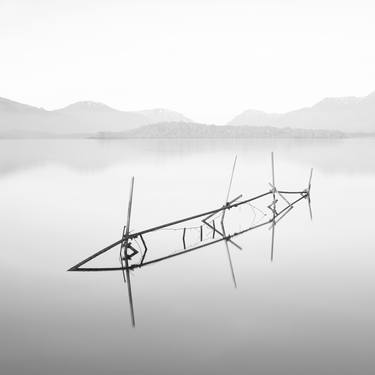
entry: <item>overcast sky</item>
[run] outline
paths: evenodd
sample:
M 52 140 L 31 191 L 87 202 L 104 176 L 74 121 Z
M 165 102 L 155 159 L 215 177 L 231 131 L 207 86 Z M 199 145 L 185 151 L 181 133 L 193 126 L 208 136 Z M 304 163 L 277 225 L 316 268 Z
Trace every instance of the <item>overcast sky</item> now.
M 375 90 L 375 1 L 316 0 L 312 1 L 274 0 L 177 0 L 173 1 L 149 0 L 0 0 L 0 96 L 49 109 L 54 109 L 79 100 L 100 101 L 119 109 L 132 110 L 160 107 L 176 110 L 197 121 L 223 124 L 243 110 L 251 108 L 274 112 L 281 112 L 312 104 L 326 96 L 365 95 Z

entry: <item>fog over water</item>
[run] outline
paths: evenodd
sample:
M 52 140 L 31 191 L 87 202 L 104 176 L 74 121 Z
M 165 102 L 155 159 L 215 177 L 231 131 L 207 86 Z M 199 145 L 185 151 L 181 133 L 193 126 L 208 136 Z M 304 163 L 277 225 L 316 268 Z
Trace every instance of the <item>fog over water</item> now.
M 6 375 L 89 374 L 373 374 L 375 363 L 373 354 L 374 334 L 374 237 L 375 145 L 373 139 L 313 140 L 191 140 L 0 140 L 0 262 L 2 307 L 0 311 L 0 371 Z M 238 288 L 234 288 L 223 242 L 134 272 L 132 278 L 137 327 L 133 329 L 130 324 L 128 300 L 121 273 L 71 273 L 66 270 L 85 257 L 120 238 L 125 221 L 130 177 L 135 176 L 132 230 L 136 230 L 218 207 L 224 203 L 234 156 L 239 156 L 231 196 L 242 194 L 247 197 L 267 191 L 271 180 L 270 151 L 275 152 L 277 188 L 299 190 L 307 188 L 310 167 L 314 168 L 312 195 L 313 222 L 310 220 L 307 202 L 302 200 L 276 227 L 274 261 L 270 262 L 271 231 L 265 227 L 236 238 L 243 251 L 230 247 Z M 150 252 L 157 254 L 165 250 L 166 240 L 162 238 L 150 242 Z M 116 248 L 113 259 L 117 267 L 118 253 Z

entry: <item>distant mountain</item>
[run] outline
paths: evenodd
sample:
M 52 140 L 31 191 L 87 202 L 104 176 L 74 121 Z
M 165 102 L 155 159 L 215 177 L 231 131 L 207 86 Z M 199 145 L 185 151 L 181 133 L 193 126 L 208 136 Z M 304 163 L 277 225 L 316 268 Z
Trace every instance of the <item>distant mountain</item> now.
M 21 137 L 23 135 L 28 138 L 33 134 L 43 136 L 56 134 L 58 136 L 91 134 L 103 131 L 120 132 L 148 124 L 152 124 L 162 121 L 191 121 L 181 114 L 164 109 L 160 109 L 140 111 L 121 111 L 110 107 L 104 104 L 95 102 L 87 101 L 78 102 L 57 110 L 50 111 L 16 102 L 6 99 L 0 97 L 0 134 L 4 135 Z
M 268 126 L 279 118 L 280 114 L 269 114 L 265 112 L 256 110 L 248 109 L 250 110 L 245 111 L 231 120 L 227 125 L 236 125 L 234 126 L 243 125 L 247 125 L 251 124 L 251 126 Z
M 225 126 L 220 126 L 197 124 L 180 113 L 164 109 L 156 109 L 137 111 L 124 111 L 115 109 L 101 103 L 87 101 L 77 102 L 60 109 L 50 111 L 6 99 L 0 97 L 0 137 L 4 138 L 9 137 L 77 137 L 92 136 L 99 133 L 103 136 L 116 133 L 116 137 L 123 134 L 129 137 L 155 137 L 188 137 L 245 137 L 303 137 L 307 138 L 326 137 L 340 137 L 345 132 L 359 137 L 363 133 L 375 134 L 375 92 L 363 98 L 352 97 L 324 99 L 313 106 L 281 114 L 271 114 L 254 110 L 248 110 L 237 116 Z M 145 126 L 158 124 L 158 126 Z
M 51 112 L 57 113 L 65 119 L 65 123 L 64 132 L 71 133 L 93 133 L 101 131 L 122 131 L 151 123 L 153 122 L 141 113 L 128 111 L 121 111 L 110 107 L 104 104 L 90 101 L 83 101 L 75 103 L 63 108 Z
M 280 128 L 265 126 L 254 127 L 248 126 L 227 126 L 208 125 L 196 123 L 178 122 L 169 122 L 165 123 L 160 123 L 144 126 L 124 132 L 102 132 L 97 134 L 94 138 L 187 138 L 343 138 L 346 136 L 344 132 L 336 131 L 309 129 L 302 129 Z
M 177 112 L 169 110 L 158 108 L 157 109 L 145 110 L 137 112 L 143 115 L 148 118 L 150 122 L 148 123 L 169 122 L 192 122 L 192 120 L 188 118 Z
M 60 109 L 57 109 L 56 112 L 61 112 L 73 114 L 81 113 L 100 112 L 119 112 L 105 104 L 97 102 L 89 101 L 81 101 L 69 105 Z
M 229 125 L 242 125 L 257 126 L 261 124 L 274 127 L 285 127 L 309 129 L 315 129 L 338 130 L 346 132 L 375 132 L 375 92 L 363 98 L 351 97 L 326 98 L 311 107 L 308 107 L 282 114 L 269 114 L 252 110 L 246 111 L 236 117 L 227 124 Z
M 0 134 L 12 135 L 15 134 L 22 136 L 23 132 L 30 134 L 37 132 L 42 133 L 58 133 L 60 128 L 63 124 L 61 116 L 52 112 L 47 111 L 43 109 L 23 104 L 3 98 L 0 98 Z
M 0 113 L 14 113 L 23 114 L 38 113 L 45 112 L 44 110 L 39 108 L 24 104 L 19 103 L 5 98 L 0 98 Z

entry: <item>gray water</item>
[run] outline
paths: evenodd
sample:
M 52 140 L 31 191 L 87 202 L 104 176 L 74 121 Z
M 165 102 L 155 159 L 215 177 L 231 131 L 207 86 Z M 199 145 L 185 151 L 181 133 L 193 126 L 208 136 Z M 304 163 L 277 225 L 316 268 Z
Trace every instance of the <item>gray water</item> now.
M 375 271 L 374 238 L 375 142 L 371 140 L 133 140 L 118 141 L 69 140 L 2 140 L 0 144 L 0 246 L 1 250 L 0 371 L 3 375 L 123 374 L 374 374 L 374 293 Z M 234 287 L 223 243 L 135 271 L 132 276 L 137 328 L 131 328 L 126 290 L 120 273 L 82 273 L 65 272 L 69 267 L 120 237 L 125 223 L 130 177 L 135 176 L 132 229 L 136 230 L 220 206 L 224 203 L 234 155 L 239 155 L 231 195 L 256 195 L 270 189 L 270 151 L 275 151 L 277 186 L 281 189 L 305 189 L 307 184 L 310 166 L 314 168 L 312 195 L 313 222 L 310 220 L 307 202 L 302 200 L 275 228 L 274 262 L 270 262 L 271 231 L 266 226 L 236 239 L 243 251 L 230 247 L 238 288 Z M 158 254 L 166 249 L 164 240 L 154 240 L 149 251 Z M 118 250 L 113 253 L 114 266 L 118 265 Z

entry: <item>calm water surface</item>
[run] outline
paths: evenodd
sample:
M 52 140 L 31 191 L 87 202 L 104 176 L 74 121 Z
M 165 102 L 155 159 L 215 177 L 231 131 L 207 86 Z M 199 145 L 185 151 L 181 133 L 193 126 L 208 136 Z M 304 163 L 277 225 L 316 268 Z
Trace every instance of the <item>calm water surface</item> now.
M 0 372 L 5 375 L 124 374 L 373 374 L 375 370 L 374 300 L 375 264 L 374 228 L 375 144 L 374 140 L 177 140 L 88 141 L 76 140 L 0 141 L 0 256 L 2 305 L 0 312 Z M 266 227 L 237 238 L 243 250 L 230 247 L 238 285 L 234 289 L 225 248 L 223 243 L 134 272 L 132 276 L 137 326 L 131 329 L 126 291 L 120 273 L 69 273 L 67 268 L 120 237 L 125 220 L 130 176 L 135 175 L 135 186 L 132 229 L 136 230 L 216 207 L 224 202 L 234 154 L 239 156 L 231 195 L 256 195 L 270 189 L 270 151 L 275 151 L 277 186 L 284 189 L 305 189 L 310 167 L 314 168 L 312 195 L 313 222 L 309 217 L 307 202 L 303 201 L 276 227 L 274 262 L 270 262 L 271 233 Z M 166 250 L 165 239 L 155 239 L 149 249 L 156 254 Z M 118 250 L 113 253 L 113 260 L 117 266 Z

